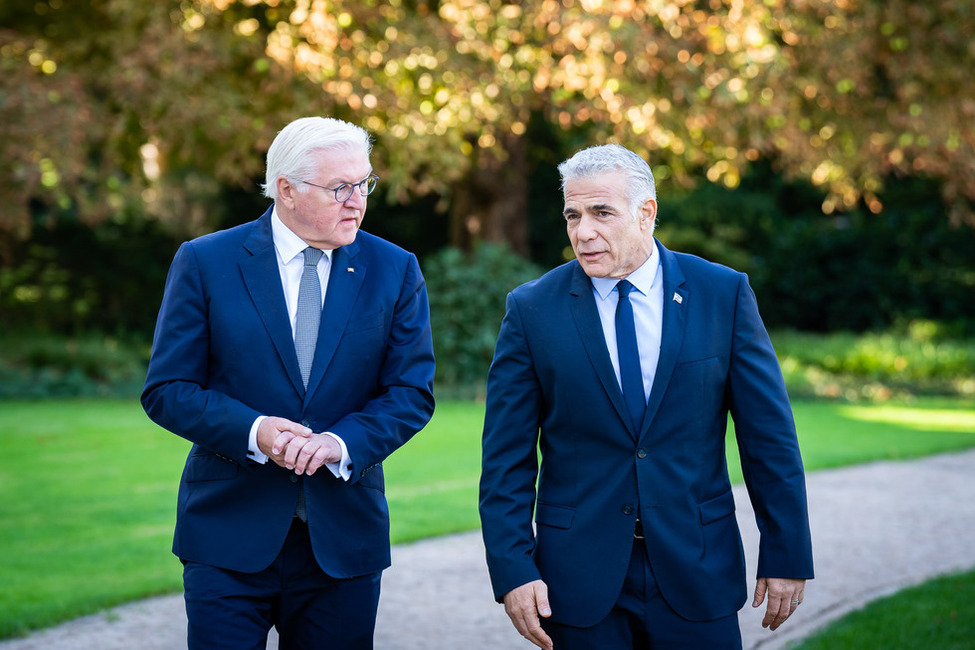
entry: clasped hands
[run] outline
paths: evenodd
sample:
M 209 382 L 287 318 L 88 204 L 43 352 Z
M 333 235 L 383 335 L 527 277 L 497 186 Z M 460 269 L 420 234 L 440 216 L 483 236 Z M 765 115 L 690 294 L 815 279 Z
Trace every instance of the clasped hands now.
M 298 475 L 305 474 L 311 476 L 321 467 L 329 463 L 338 463 L 341 459 L 341 447 L 337 440 L 331 436 L 323 433 L 314 433 L 310 428 L 284 418 L 276 417 L 266 417 L 259 426 L 257 434 L 258 447 L 273 461 L 280 466 L 293 471 Z

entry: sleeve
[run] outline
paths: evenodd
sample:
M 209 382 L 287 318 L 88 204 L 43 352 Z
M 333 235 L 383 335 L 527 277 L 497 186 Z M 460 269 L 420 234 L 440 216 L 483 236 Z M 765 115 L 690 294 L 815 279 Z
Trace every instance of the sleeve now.
M 733 343 L 729 374 L 728 395 L 746 487 L 753 506 L 760 535 L 759 559 L 757 573 L 758 577 L 808 579 L 813 578 L 813 562 L 803 466 L 791 407 L 777 358 L 759 313 L 755 296 L 743 274 L 739 283 L 735 309 Z
M 191 241 L 179 247 L 168 275 L 155 331 L 147 377 L 141 400 L 147 415 L 160 426 L 212 451 L 242 463 L 248 459 L 248 434 L 256 419 L 262 414 L 225 394 L 211 389 L 209 376 L 210 334 L 205 287 Z
M 532 520 L 536 496 L 535 486 L 538 473 L 538 459 L 537 450 L 542 397 L 540 385 L 534 369 L 516 299 L 509 294 L 492 364 L 488 376 L 485 421 L 482 440 L 482 466 L 479 507 L 489 572 L 496 598 L 500 601 L 508 591 L 541 577 L 533 559 L 534 539 Z
M 385 357 L 378 379 L 378 394 L 360 410 L 343 417 L 328 429 L 345 443 L 352 464 L 350 481 L 355 482 L 367 471 L 384 460 L 426 425 L 434 411 L 433 382 L 435 368 L 427 291 L 417 260 L 410 253 L 397 300 L 394 305 L 390 332 L 386 344 Z

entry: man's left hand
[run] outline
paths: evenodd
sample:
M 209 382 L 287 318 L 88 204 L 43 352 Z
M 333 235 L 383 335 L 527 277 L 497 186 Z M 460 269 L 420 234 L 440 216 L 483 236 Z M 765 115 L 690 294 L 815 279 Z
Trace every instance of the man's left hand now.
M 286 434 L 281 434 L 275 442 L 276 449 L 280 444 L 284 449 L 283 457 L 285 468 L 293 470 L 297 474 L 313 475 L 318 468 L 329 463 L 338 463 L 342 457 L 341 446 L 334 437 L 324 434 L 313 434 L 307 437 L 298 436 L 290 437 Z
M 805 580 L 797 579 L 773 578 L 759 578 L 756 585 L 754 600 L 752 606 L 756 608 L 760 606 L 765 599 L 767 592 L 768 598 L 767 610 L 762 622 L 762 626 L 774 631 L 789 618 L 803 600 Z

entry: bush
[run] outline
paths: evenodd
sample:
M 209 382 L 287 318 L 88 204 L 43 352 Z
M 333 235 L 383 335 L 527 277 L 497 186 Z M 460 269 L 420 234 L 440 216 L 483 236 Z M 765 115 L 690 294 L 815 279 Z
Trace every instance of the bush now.
M 948 339 L 945 332 L 951 330 L 930 321 L 915 321 L 903 326 L 884 332 L 857 335 L 843 332 L 826 335 L 793 331 L 774 331 L 772 338 L 790 393 L 795 397 L 821 397 L 851 399 L 886 399 L 894 396 L 927 395 L 969 396 L 975 394 L 975 342 L 966 338 Z
M 506 245 L 481 243 L 470 255 L 455 248 L 446 248 L 424 260 L 422 265 L 430 299 L 432 327 L 437 365 L 437 394 L 450 397 L 475 397 L 482 393 L 504 312 L 507 293 L 517 286 L 541 275 L 542 269 L 516 255 Z
M 734 191 L 716 184 L 704 184 L 683 196 L 661 197 L 659 236 L 667 247 L 701 256 L 748 273 L 766 324 L 772 328 L 789 328 L 814 332 L 848 331 L 852 332 L 881 331 L 915 319 L 958 323 L 970 332 L 975 326 L 975 263 L 975 227 L 952 226 L 936 183 L 922 179 L 892 179 L 881 197 L 885 209 L 877 215 L 861 206 L 844 213 L 822 214 L 823 193 L 807 184 L 789 181 L 757 165 Z
M 16 336 L 8 335 L 0 339 L 0 399 L 93 396 L 108 397 L 139 397 L 145 379 L 149 352 L 147 347 L 123 342 L 113 338 L 92 336 L 76 339 L 45 335 L 32 335 Z

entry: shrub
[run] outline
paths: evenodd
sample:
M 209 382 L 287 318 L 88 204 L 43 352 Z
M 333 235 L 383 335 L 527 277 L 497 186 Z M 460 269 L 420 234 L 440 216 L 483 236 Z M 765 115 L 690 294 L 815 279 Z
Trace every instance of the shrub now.
M 706 182 L 683 196 L 661 197 L 659 236 L 665 245 L 679 251 L 693 253 L 748 273 L 767 326 L 815 332 L 850 331 L 885 331 L 900 323 L 920 319 L 957 324 L 970 331 L 975 325 L 975 301 L 969 299 L 975 290 L 975 228 L 952 225 L 935 182 L 919 178 L 891 180 L 881 198 L 885 208 L 875 215 L 861 205 L 829 216 L 822 213 L 823 193 L 805 183 L 788 181 L 757 164 L 734 190 Z
M 137 344 L 126 343 L 110 337 L 91 336 L 73 339 L 50 335 L 7 335 L 0 339 L 0 399 L 91 396 L 136 397 L 140 394 L 145 378 L 149 349 Z
M 506 245 L 481 243 L 470 254 L 450 246 L 425 259 L 422 265 L 430 299 L 432 325 L 437 366 L 437 394 L 457 397 L 474 397 L 482 392 L 504 311 L 506 294 L 517 286 L 541 275 L 542 269 L 516 255 Z
M 793 331 L 774 331 L 772 338 L 791 395 L 852 399 L 884 399 L 896 395 L 975 395 L 975 342 L 965 338 L 952 339 L 936 335 L 945 328 L 929 321 L 915 321 L 902 328 L 896 328 L 882 333 L 856 334 L 842 332 L 827 335 Z

